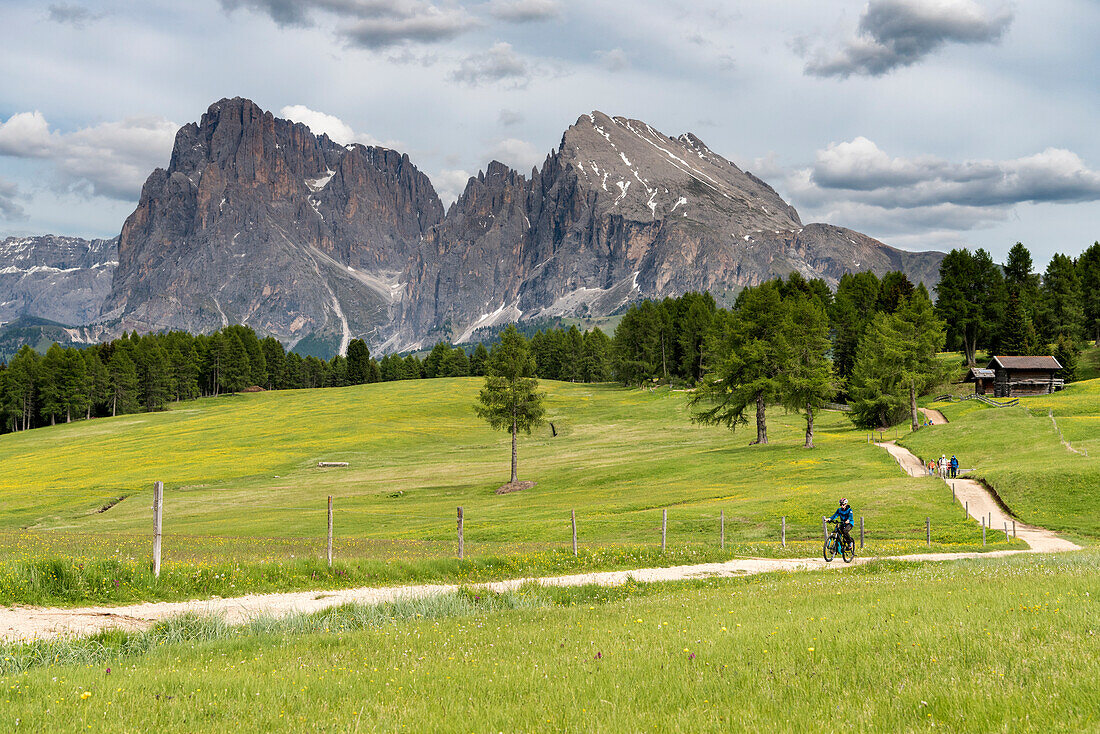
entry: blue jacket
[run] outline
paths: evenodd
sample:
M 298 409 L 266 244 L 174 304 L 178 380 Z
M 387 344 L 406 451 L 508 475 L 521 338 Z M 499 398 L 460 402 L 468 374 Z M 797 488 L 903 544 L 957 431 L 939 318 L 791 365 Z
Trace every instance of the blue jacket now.
M 838 518 L 843 522 L 849 524 L 853 524 L 853 511 L 850 505 L 846 508 L 839 508 L 829 519 L 829 522 Z
M 956 457 L 953 456 L 950 461 L 950 466 L 953 468 L 958 468 L 959 464 L 959 462 Z

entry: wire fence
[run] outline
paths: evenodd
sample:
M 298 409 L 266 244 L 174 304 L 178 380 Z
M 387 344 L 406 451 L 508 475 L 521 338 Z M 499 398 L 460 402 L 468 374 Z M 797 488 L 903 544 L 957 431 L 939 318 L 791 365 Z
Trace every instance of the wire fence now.
M 429 512 L 385 513 L 357 498 L 343 506 L 339 497 L 334 500 L 330 516 L 326 503 L 281 505 L 216 501 L 173 505 L 171 493 L 161 505 L 162 527 L 159 546 L 165 563 L 191 565 L 223 563 L 258 564 L 320 559 L 340 563 L 361 561 L 416 562 L 439 559 L 526 558 L 542 554 L 623 553 L 635 551 L 682 554 L 687 552 L 726 553 L 730 555 L 795 556 L 817 555 L 827 531 L 821 516 L 803 512 L 797 516 L 743 517 L 724 507 L 690 507 L 642 508 L 614 511 L 584 510 L 543 510 L 541 516 L 516 518 L 500 508 L 455 507 L 452 513 Z M 148 531 L 89 532 L 61 529 L 0 530 L 0 562 L 49 558 L 141 562 L 153 560 L 155 543 L 154 508 L 148 508 Z M 957 516 L 878 522 L 875 517 L 858 516 L 851 532 L 861 549 L 886 555 L 936 546 L 1004 542 L 1011 539 L 1010 529 L 980 527 L 960 506 Z M 200 531 L 203 526 L 216 527 L 226 524 L 220 515 L 228 511 L 240 514 L 243 509 L 251 515 L 248 525 L 259 530 L 257 534 L 229 534 Z M 260 534 L 273 527 L 286 527 L 286 534 Z M 182 523 L 190 532 L 172 530 Z

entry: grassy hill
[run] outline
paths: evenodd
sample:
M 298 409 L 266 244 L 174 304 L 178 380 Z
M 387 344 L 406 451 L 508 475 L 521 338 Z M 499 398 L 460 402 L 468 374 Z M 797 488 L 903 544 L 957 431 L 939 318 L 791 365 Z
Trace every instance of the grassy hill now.
M 1022 520 L 1085 538 L 1100 538 L 1100 379 L 1074 383 L 1055 395 L 1021 398 L 1018 408 L 991 408 L 972 400 L 961 403 L 932 403 L 930 407 L 939 408 L 951 422 L 906 437 L 902 442 L 921 458 L 957 454 L 966 475 L 983 480 L 995 489 L 1007 506 Z M 1076 452 L 1061 443 L 1063 437 Z
M 931 517 L 937 542 L 980 544 L 980 530 L 963 519 L 941 482 L 903 477 L 892 460 L 837 412 L 817 417 L 817 450 L 801 449 L 802 417 L 771 411 L 771 446 L 749 447 L 750 434 L 692 425 L 684 393 L 544 382 L 555 438 L 548 427 L 520 440 L 521 477 L 539 482 L 533 490 L 498 497 L 494 490 L 507 479 L 508 435 L 488 430 L 473 414 L 478 378 L 374 384 L 350 388 L 228 396 L 182 404 L 171 411 L 81 422 L 0 437 L 1 528 L 33 530 L 27 544 L 68 537 L 109 554 L 133 534 L 143 550 L 151 524 L 151 484 L 165 480 L 165 557 L 179 559 L 191 549 L 226 545 L 225 557 L 267 553 L 261 539 L 323 538 L 327 494 L 335 497 L 337 538 L 342 542 L 363 541 L 346 552 L 383 559 L 405 554 L 453 555 L 456 506 L 465 507 L 467 550 L 471 554 L 567 547 L 570 538 L 569 511 L 576 508 L 582 546 L 655 545 L 659 542 L 661 509 L 669 509 L 669 546 L 717 545 L 719 512 L 726 511 L 728 541 L 746 551 L 777 553 L 780 516 L 788 516 L 788 538 L 813 543 L 799 552 L 814 553 L 822 514 L 830 513 L 843 494 L 864 517 L 876 553 L 910 550 L 923 546 L 925 516 Z M 348 469 L 317 469 L 319 460 L 350 462 Z M 283 552 L 273 539 L 270 553 Z

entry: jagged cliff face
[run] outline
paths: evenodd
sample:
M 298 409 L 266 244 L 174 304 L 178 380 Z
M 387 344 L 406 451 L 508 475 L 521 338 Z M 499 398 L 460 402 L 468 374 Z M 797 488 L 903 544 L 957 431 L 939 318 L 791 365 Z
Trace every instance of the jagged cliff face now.
M 111 288 L 112 277 L 117 261 L 117 238 L 89 240 L 48 235 L 39 237 L 8 238 L 0 242 L 0 325 L 22 317 L 35 317 L 67 325 L 85 324 L 98 315 L 100 307 Z
M 397 282 L 423 232 L 442 220 L 444 210 L 428 179 L 401 154 L 382 148 L 338 145 L 323 135 L 317 138 L 303 125 L 276 118 L 247 100 L 238 98 L 213 104 L 198 124 L 188 124 L 178 132 L 169 168 L 154 171 L 145 184 L 138 207 L 123 226 L 118 248 L 119 265 L 101 318 L 121 321 L 121 328 L 209 331 L 230 323 L 244 323 L 293 345 L 307 339 L 321 351 L 341 350 L 357 335 L 374 342 L 391 322 L 402 291 Z
M 529 180 L 497 162 L 473 180 L 439 226 L 426 235 L 407 271 L 408 290 L 396 343 L 409 347 L 439 338 L 466 339 L 475 329 L 517 319 L 545 316 L 610 314 L 633 300 L 678 295 L 690 290 L 711 290 L 721 301 L 745 287 L 794 271 L 835 284 L 844 272 L 904 270 L 912 279 L 934 284 L 942 254 L 902 252 L 858 233 L 824 224 L 803 225 L 796 211 L 767 184 L 718 155 L 691 133 L 671 139 L 643 122 L 593 113 L 582 117 L 565 132 L 560 147 Z
M 377 352 L 468 339 L 477 328 L 538 316 L 608 316 L 633 301 L 706 289 L 726 303 L 742 288 L 795 271 L 835 283 L 844 272 L 903 270 L 912 280 L 934 285 L 942 253 L 904 253 L 861 234 L 825 224 L 802 224 L 797 212 L 764 182 L 713 152 L 693 134 L 670 138 L 639 121 L 593 113 L 580 118 L 540 167 L 526 176 L 495 162 L 470 182 L 446 215 L 430 181 L 401 154 L 384 148 L 340 145 L 300 124 L 277 118 L 243 98 L 215 102 L 199 122 L 179 130 L 169 167 L 152 172 L 117 242 L 84 243 L 67 237 L 6 241 L 0 248 L 0 322 L 25 314 L 72 324 L 96 322 L 77 336 L 92 339 L 129 330 L 182 329 L 205 333 L 230 323 L 245 323 L 302 350 L 329 356 L 360 336 Z

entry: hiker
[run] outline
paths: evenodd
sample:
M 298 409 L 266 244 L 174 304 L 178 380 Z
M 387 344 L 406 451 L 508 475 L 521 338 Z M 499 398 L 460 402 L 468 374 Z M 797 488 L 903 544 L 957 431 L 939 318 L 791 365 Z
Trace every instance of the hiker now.
M 935 463 L 933 460 L 929 460 L 927 466 L 928 476 L 935 476 Z
M 938 471 L 940 479 L 946 479 L 948 471 L 948 462 L 945 455 L 941 455 L 938 464 Z
M 955 455 L 952 455 L 950 462 L 950 474 L 951 478 L 957 478 L 957 474 L 959 465 L 959 461 Z

